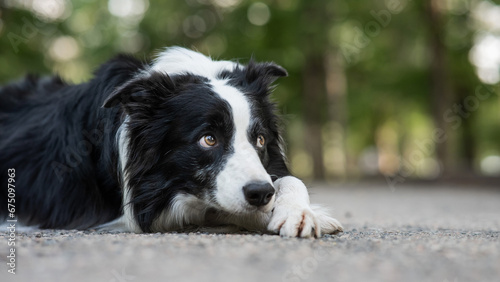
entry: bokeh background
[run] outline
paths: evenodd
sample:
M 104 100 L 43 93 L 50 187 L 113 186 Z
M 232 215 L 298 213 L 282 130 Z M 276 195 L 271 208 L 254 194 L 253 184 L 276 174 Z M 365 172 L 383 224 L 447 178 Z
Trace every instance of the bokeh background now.
M 274 61 L 289 70 L 289 77 L 280 80 L 274 95 L 285 121 L 289 160 L 295 174 L 307 179 L 344 181 L 369 177 L 385 179 L 392 185 L 410 180 L 474 177 L 497 179 L 500 174 L 500 105 L 498 84 L 500 77 L 500 6 L 498 1 L 476 0 L 327 0 L 171 0 L 167 1 L 139 0 L 0 0 L 0 85 L 29 73 L 47 74 L 58 73 L 67 81 L 76 83 L 88 80 L 98 66 L 119 52 L 130 53 L 141 59 L 150 59 L 165 46 L 177 45 L 196 49 L 215 58 L 248 61 L 252 55 L 259 60 Z

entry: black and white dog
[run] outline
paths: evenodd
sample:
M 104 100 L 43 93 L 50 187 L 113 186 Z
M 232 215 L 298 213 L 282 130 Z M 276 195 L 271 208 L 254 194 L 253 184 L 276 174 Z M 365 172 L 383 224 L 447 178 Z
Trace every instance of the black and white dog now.
M 288 74 L 283 68 L 273 63 L 257 63 L 251 60 L 247 66 L 231 61 L 215 61 L 199 53 L 178 47 L 165 49 L 152 63 L 144 63 L 127 56 L 118 56 L 102 66 L 88 83 L 70 86 L 57 77 L 41 79 L 29 76 L 20 82 L 4 86 L 0 91 L 0 184 L 6 186 L 9 178 L 15 180 L 15 190 L 0 189 L 0 216 L 5 219 L 8 215 L 7 202 L 14 202 L 18 219 L 25 224 L 45 228 L 81 229 L 92 228 L 138 232 L 160 232 L 194 230 L 214 230 L 220 232 L 244 230 L 278 234 L 289 237 L 309 237 L 343 230 L 341 224 L 318 207 L 310 205 L 307 189 L 300 180 L 290 175 L 286 165 L 275 107 L 269 98 L 273 81 Z

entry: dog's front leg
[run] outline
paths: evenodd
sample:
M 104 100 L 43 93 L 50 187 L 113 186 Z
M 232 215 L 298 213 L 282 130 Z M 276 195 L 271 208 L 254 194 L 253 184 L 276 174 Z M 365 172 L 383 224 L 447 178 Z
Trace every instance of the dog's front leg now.
M 269 231 L 277 233 L 285 237 L 310 237 L 312 236 L 319 237 L 323 234 L 329 234 L 344 230 L 342 226 L 336 219 L 329 216 L 325 210 L 318 206 L 311 206 L 307 189 L 303 182 L 297 178 L 292 176 L 286 176 L 275 181 L 274 184 L 276 191 L 276 197 L 271 219 L 267 227 Z

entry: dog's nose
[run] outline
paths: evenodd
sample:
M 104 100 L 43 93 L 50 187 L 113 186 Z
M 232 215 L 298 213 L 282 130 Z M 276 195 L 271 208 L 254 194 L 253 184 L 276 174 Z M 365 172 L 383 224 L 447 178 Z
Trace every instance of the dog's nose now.
M 243 191 L 246 199 L 249 204 L 255 206 L 263 206 L 269 203 L 273 196 L 275 191 L 273 186 L 269 183 L 249 183 L 243 187 Z

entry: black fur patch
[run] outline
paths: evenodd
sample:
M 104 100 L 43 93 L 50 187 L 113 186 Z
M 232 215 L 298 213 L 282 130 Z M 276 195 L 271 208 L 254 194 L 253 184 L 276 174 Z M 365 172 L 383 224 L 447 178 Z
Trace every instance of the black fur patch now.
M 86 228 L 109 221 L 121 214 L 121 194 L 116 170 L 117 166 L 117 155 L 114 136 L 121 121 L 119 109 L 107 110 L 100 107 L 104 100 L 114 88 L 128 81 L 143 67 L 143 63 L 126 56 L 120 56 L 105 64 L 97 71 L 94 79 L 87 83 L 76 85 L 66 85 L 58 77 L 39 79 L 29 75 L 24 81 L 6 86 L 0 89 L 0 157 L 0 183 L 7 183 L 7 168 L 16 169 L 16 215 L 27 224 L 38 225 L 42 228 Z M 7 203 L 7 189 L 2 189 L 0 193 L 0 203 Z M 1 208 L 0 217 L 6 218 L 7 209 Z
M 7 168 L 16 169 L 16 213 L 22 222 L 44 228 L 71 228 L 84 229 L 111 221 L 121 216 L 123 204 L 131 204 L 138 224 L 143 231 L 149 232 L 154 221 L 163 211 L 168 210 L 175 196 L 182 192 L 200 197 L 213 197 L 216 176 L 233 150 L 231 143 L 235 129 L 229 104 L 214 92 L 207 78 L 190 74 L 168 76 L 162 73 L 144 73 L 148 66 L 138 60 L 125 56 L 118 56 L 101 67 L 90 82 L 77 85 L 68 85 L 59 78 L 39 78 L 29 75 L 25 80 L 0 88 L 0 183 L 7 183 Z M 268 99 L 272 84 L 277 77 L 286 76 L 286 71 L 273 63 L 258 64 L 252 61 L 248 66 L 222 72 L 219 76 L 244 93 L 250 102 L 253 119 L 248 134 L 249 142 L 254 142 L 259 134 L 263 134 L 267 142 L 265 147 L 256 149 L 267 172 L 275 179 L 289 174 L 280 147 L 279 121 L 275 111 L 275 105 Z M 122 203 L 122 189 L 117 142 L 117 130 L 126 121 L 129 142 L 126 170 L 131 197 L 131 203 Z M 207 150 L 199 145 L 199 139 L 208 134 L 214 135 L 218 140 L 217 147 Z M 7 203 L 7 192 L 4 188 L 0 193 L 0 202 Z M 7 217 L 7 209 L 0 209 L 0 218 Z

